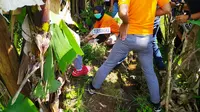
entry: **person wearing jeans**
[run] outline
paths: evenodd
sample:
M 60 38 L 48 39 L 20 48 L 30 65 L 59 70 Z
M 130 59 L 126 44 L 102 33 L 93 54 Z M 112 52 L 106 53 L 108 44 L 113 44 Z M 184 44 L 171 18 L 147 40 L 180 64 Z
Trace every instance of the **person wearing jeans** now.
M 106 77 L 109 73 L 126 54 L 132 50 L 138 54 L 139 61 L 144 73 L 147 80 L 147 84 L 148 84 L 151 96 L 153 96 L 153 101 L 156 102 L 160 102 L 159 91 L 158 83 L 156 75 L 154 71 L 153 64 L 153 51 L 152 47 L 153 37 L 152 35 L 147 35 L 145 36 L 130 34 L 123 40 L 119 39 L 115 44 L 113 47 L 113 48 L 107 59 L 99 69 L 94 78 L 92 84 L 95 89 L 99 89 L 101 86 Z
M 96 42 L 100 43 L 105 42 L 107 45 L 112 46 L 115 42 L 119 33 L 119 27 L 116 21 L 110 16 L 104 13 L 104 10 L 102 6 L 98 6 L 94 7 L 94 16 L 96 19 L 96 21 L 94 25 L 94 28 L 103 28 L 110 27 L 111 32 L 109 33 L 111 34 L 93 34 L 89 33 L 85 38 L 85 42 L 91 41 L 97 39 L 98 41 Z M 78 55 L 74 62 L 74 66 L 75 68 L 72 74 L 72 76 L 80 76 L 85 75 L 90 71 L 90 67 L 88 66 L 83 65 L 82 58 L 82 57 Z M 77 41 L 80 45 L 80 38 L 76 38 Z
M 83 56 L 78 55 L 77 56 L 73 63 L 74 65 L 74 69 L 72 73 L 72 76 L 76 77 L 86 75 L 90 72 L 90 67 L 83 64 L 82 57 Z M 76 41 L 79 45 L 80 47 L 80 39 L 79 35 L 74 32 L 74 31 L 70 29 L 74 36 Z
M 159 24 L 160 26 L 160 18 L 158 15 L 156 18 L 155 16 L 154 25 L 153 40 L 153 47 L 152 45 L 153 49 L 153 56 L 155 63 L 155 64 L 159 71 L 165 71 L 165 64 L 164 64 L 162 56 L 159 48 L 157 44 L 157 34 L 160 27 Z
M 155 110 L 156 112 L 160 112 L 161 111 L 160 106 L 160 98 L 158 80 L 153 67 L 153 50 L 152 46 L 153 38 L 153 27 L 155 16 L 155 15 L 160 16 L 171 12 L 171 8 L 168 0 L 153 0 L 149 1 L 143 0 L 138 1 L 132 0 L 119 0 L 118 5 L 119 3 L 119 16 L 122 20 L 122 23 L 120 27 L 120 36 L 116 43 L 114 45 L 112 50 L 107 59 L 99 69 L 96 74 L 90 85 L 88 87 L 88 92 L 92 94 L 92 92 L 93 94 L 95 89 L 99 89 L 101 86 L 103 82 L 109 73 L 125 55 L 129 52 L 133 50 L 138 54 L 139 61 L 143 72 L 145 76 L 150 94 L 150 101 L 154 104 Z M 158 4 L 160 8 L 156 8 L 157 4 Z M 144 9 L 148 9 L 149 10 L 144 10 Z M 143 5 L 140 4 L 142 3 Z

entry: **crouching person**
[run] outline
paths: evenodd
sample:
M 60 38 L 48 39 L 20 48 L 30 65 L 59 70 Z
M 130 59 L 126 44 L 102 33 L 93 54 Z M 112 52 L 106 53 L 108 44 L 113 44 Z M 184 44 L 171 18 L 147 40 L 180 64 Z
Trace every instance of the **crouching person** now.
M 84 42 L 90 42 L 88 43 L 95 42 L 100 43 L 105 42 L 105 44 L 109 46 L 114 45 L 114 44 L 117 39 L 119 32 L 119 26 L 115 20 L 110 16 L 106 14 L 105 13 L 105 12 L 102 6 L 96 6 L 93 11 L 94 13 L 94 15 L 96 19 L 96 21 L 94 25 L 94 29 L 92 29 L 92 31 L 87 35 L 84 40 L 86 41 Z M 96 35 L 93 31 L 96 28 L 100 28 L 98 29 L 105 28 L 110 28 L 110 33 L 106 32 L 105 33 L 104 35 L 102 32 L 97 32 Z

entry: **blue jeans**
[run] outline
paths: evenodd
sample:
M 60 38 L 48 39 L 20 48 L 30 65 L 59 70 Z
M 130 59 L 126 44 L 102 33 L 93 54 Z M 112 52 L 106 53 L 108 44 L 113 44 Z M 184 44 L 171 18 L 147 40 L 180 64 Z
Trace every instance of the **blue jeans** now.
M 82 68 L 83 63 L 82 60 L 82 56 L 78 55 L 76 59 L 75 59 L 73 63 L 74 63 L 74 66 L 76 70 L 81 70 Z
M 79 55 L 77 55 L 76 59 L 74 60 L 73 64 L 74 64 L 74 66 L 76 70 L 81 70 L 82 69 L 83 62 L 82 62 L 82 56 Z M 79 36 L 76 36 L 77 34 L 76 35 L 74 34 L 75 35 L 75 39 L 78 44 L 80 46 L 80 37 Z M 74 32 L 75 33 L 75 32 Z
M 154 26 L 153 42 L 153 53 L 155 64 L 159 71 L 160 70 L 165 70 L 165 65 L 163 61 L 162 56 L 156 41 L 157 39 L 157 35 L 159 28 L 159 24 Z
M 160 101 L 159 86 L 157 77 L 154 71 L 153 64 L 153 53 L 152 44 L 153 40 L 152 35 L 143 36 L 135 35 L 128 35 L 126 39 L 123 41 L 120 39 L 118 39 L 116 43 L 114 45 L 112 50 L 107 59 L 99 69 L 96 74 L 92 82 L 92 86 L 93 84 L 94 88 L 99 89 L 101 86 L 103 82 L 111 70 L 117 65 L 119 61 L 123 58 L 132 50 L 138 54 L 139 61 L 146 79 L 152 102 L 155 103 L 159 103 Z
M 115 16 L 117 13 L 119 9 L 118 8 L 118 4 L 119 3 L 115 2 L 114 1 L 113 8 L 111 16 L 114 17 L 115 17 Z

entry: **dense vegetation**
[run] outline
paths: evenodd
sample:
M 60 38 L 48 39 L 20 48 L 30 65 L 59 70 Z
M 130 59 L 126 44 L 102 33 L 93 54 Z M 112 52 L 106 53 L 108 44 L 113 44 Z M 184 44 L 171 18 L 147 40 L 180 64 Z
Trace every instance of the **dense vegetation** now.
M 0 66 L 0 111 L 11 112 L 37 112 L 41 109 L 45 112 L 57 112 L 62 109 L 65 112 L 141 112 L 153 112 L 152 107 L 147 100 L 149 96 L 145 80 L 137 60 L 137 56 L 134 52 L 130 52 L 128 56 L 123 63 L 115 67 L 113 71 L 108 76 L 102 88 L 94 95 L 87 94 L 86 86 L 91 80 L 100 66 L 106 59 L 109 53 L 110 48 L 102 44 L 91 45 L 81 41 L 81 47 L 76 43 L 74 32 L 79 35 L 82 40 L 91 29 L 94 21 L 92 6 L 103 4 L 103 1 L 99 1 L 92 4 L 92 0 L 64 0 L 61 5 L 55 0 L 43 0 L 47 4 L 43 7 L 33 6 L 28 6 L 22 7 L 20 13 L 15 14 L 18 10 L 3 15 L 10 21 L 6 23 L 2 16 L 0 20 L 2 24 L 0 27 L 1 36 L 0 37 L 0 60 L 6 60 Z M 161 90 L 163 107 L 169 108 L 169 112 L 198 112 L 200 109 L 200 63 L 200 38 L 199 21 L 189 21 L 193 24 L 193 28 L 188 32 L 183 32 L 183 40 L 180 47 L 175 47 L 174 42 L 177 37 L 177 33 L 176 28 L 178 27 L 177 23 L 168 16 L 163 16 L 161 20 L 161 28 L 163 36 L 159 44 L 167 69 L 167 73 L 162 74 L 155 68 L 159 81 Z M 77 55 L 83 55 L 83 63 L 92 66 L 92 71 L 86 76 L 76 78 L 71 76 L 73 68 L 72 63 Z M 62 20 L 56 20 L 59 18 L 53 18 L 60 23 L 49 24 L 49 10 L 55 13 L 63 8 L 67 8 L 75 22 L 72 24 Z M 25 19 L 29 25 L 23 27 Z M 7 46 L 13 46 L 12 53 L 8 53 L 11 48 Z M 120 25 L 120 20 L 117 16 L 115 19 Z M 39 10 L 44 10 L 41 14 Z M 41 20 L 37 20 L 38 16 Z

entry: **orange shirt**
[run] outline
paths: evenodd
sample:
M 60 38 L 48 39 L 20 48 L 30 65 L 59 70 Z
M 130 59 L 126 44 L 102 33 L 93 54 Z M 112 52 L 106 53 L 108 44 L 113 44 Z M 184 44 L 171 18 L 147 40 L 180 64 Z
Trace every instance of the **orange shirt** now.
M 135 34 L 146 35 L 153 34 L 153 28 L 155 16 L 156 9 L 158 4 L 159 7 L 161 7 L 170 2 L 168 1 L 170 0 L 119 0 L 118 5 L 119 3 L 119 7 L 122 4 L 127 4 L 129 8 L 128 9 L 128 18 L 129 23 L 128 34 Z
M 111 33 L 115 34 L 117 37 L 119 33 L 119 26 L 115 20 L 110 16 L 106 14 L 104 14 L 104 15 L 100 21 L 96 21 L 95 25 L 94 23 L 94 28 L 99 28 L 110 27 L 111 29 Z

